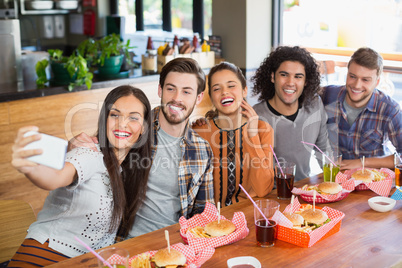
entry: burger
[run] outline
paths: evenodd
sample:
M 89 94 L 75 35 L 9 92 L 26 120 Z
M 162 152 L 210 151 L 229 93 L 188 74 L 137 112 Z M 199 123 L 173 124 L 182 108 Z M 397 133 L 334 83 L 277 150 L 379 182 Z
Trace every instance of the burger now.
M 303 218 L 305 222 L 305 225 L 311 226 L 313 227 L 312 231 L 313 230 L 320 227 L 324 224 L 329 222 L 330 220 L 325 212 L 319 209 L 309 209 L 302 211 L 300 214 Z
M 208 223 L 204 228 L 205 232 L 212 237 L 219 237 L 227 235 L 235 231 L 236 229 L 235 225 L 232 222 L 228 220 L 223 220 L 221 219 L 218 223 L 218 220 Z
M 368 183 L 372 182 L 375 178 L 375 176 L 373 172 L 369 170 L 365 169 L 366 170 L 361 169 L 363 170 L 359 170 L 353 173 L 351 176 L 352 179 L 357 180 L 364 181 L 362 182 Z
M 184 254 L 174 249 L 170 248 L 170 253 L 167 247 L 166 249 L 159 250 L 151 259 L 151 263 L 152 267 L 160 268 L 164 267 L 175 268 L 182 268 L 187 266 L 186 263 L 186 258 Z
M 293 227 L 302 227 L 303 224 L 304 226 L 304 219 L 300 214 L 294 213 L 284 212 L 283 215 L 291 221 L 293 225 Z
M 319 191 L 318 192 L 322 194 L 337 194 L 342 191 L 342 186 L 339 184 L 335 182 L 322 182 L 324 183 L 320 183 L 317 187 Z

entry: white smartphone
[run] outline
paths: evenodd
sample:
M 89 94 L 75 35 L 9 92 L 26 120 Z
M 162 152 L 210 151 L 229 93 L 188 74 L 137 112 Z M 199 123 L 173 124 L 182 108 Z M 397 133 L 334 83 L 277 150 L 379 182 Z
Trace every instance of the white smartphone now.
M 43 154 L 29 157 L 27 159 L 36 163 L 56 169 L 61 170 L 64 166 L 68 143 L 66 140 L 49 135 L 41 133 L 34 131 L 30 131 L 26 133 L 25 132 L 24 137 L 36 134 L 41 134 L 41 139 L 33 142 L 25 146 L 24 149 L 43 149 Z

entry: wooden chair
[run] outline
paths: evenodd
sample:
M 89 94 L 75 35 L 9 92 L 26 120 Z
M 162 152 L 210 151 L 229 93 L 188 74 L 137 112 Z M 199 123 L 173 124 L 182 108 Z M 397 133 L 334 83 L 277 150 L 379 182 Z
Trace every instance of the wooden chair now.
M 27 233 L 29 227 L 36 219 L 34 212 L 30 204 L 24 201 L 20 200 L 0 200 L 0 263 L 10 260 L 17 250 L 23 241 Z

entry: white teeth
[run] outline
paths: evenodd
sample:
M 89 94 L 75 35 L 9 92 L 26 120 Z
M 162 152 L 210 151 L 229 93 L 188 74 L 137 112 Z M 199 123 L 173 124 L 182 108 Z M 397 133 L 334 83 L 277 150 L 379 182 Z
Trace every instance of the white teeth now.
M 355 93 L 362 93 L 362 91 L 354 90 L 352 88 L 352 92 Z
M 183 109 L 181 108 L 176 106 L 172 106 L 171 104 L 170 108 L 173 110 L 177 111 L 181 111 Z
M 222 105 L 223 104 L 231 103 L 235 100 L 231 98 L 227 98 L 221 101 Z
M 128 137 L 131 135 L 129 133 L 121 132 L 116 132 L 118 131 L 114 132 L 115 135 L 121 137 Z
M 296 92 L 295 90 L 285 90 L 284 89 L 285 93 L 292 94 Z

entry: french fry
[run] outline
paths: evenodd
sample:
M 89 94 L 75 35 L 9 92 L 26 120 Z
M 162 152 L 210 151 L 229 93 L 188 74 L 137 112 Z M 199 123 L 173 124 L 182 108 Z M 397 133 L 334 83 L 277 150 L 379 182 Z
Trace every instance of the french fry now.
M 134 259 L 132 260 L 131 265 L 132 268 L 151 268 L 150 259 L 150 254 L 146 253 L 143 253 L 139 255 Z
M 207 238 L 212 237 L 205 232 L 203 227 L 199 226 L 198 226 L 196 227 L 195 227 L 189 230 L 189 231 L 194 237 L 201 238 Z

